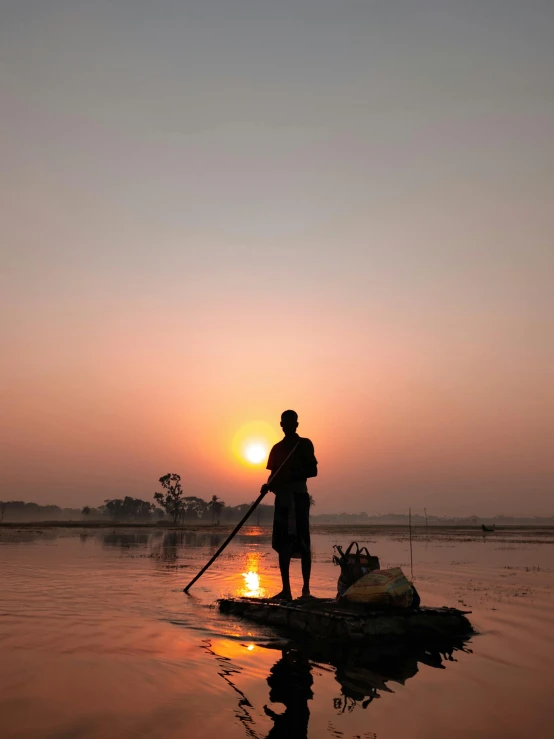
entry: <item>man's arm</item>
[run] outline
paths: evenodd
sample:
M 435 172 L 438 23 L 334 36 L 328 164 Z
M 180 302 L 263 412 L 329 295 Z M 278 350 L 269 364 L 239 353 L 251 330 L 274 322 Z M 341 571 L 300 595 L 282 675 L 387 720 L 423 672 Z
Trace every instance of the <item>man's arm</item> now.
M 306 477 L 309 478 L 316 477 L 318 473 L 317 466 L 318 462 L 315 456 L 315 452 L 313 443 L 308 439 L 306 439 L 305 448 L 305 469 Z
M 274 446 L 270 451 L 266 467 L 270 472 L 267 483 L 266 483 L 261 486 L 260 493 L 266 494 L 270 491 L 269 482 L 273 474 L 274 462 Z

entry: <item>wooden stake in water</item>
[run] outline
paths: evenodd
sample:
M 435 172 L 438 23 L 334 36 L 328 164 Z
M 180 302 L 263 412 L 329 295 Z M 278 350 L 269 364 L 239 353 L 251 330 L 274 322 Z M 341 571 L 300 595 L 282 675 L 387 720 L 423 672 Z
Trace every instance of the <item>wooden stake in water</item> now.
M 411 576 L 412 582 L 414 578 L 413 569 L 413 559 L 412 536 L 412 527 L 411 506 L 409 509 L 409 531 L 410 553 Z

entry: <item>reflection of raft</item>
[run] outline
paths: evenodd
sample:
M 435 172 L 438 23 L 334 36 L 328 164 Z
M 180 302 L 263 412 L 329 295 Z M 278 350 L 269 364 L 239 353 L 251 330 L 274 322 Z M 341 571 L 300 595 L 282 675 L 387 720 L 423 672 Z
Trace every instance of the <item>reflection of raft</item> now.
M 301 643 L 285 640 L 270 642 L 263 646 L 282 651 L 283 657 L 272 670 L 272 688 L 278 678 L 280 694 L 275 699 L 286 704 L 286 696 L 292 691 L 298 701 L 298 686 L 309 684 L 312 663 L 332 665 L 335 669 L 335 678 L 341 687 L 341 696 L 334 699 L 335 708 L 351 711 L 359 700 L 364 708 L 382 692 L 393 692 L 388 682 L 404 684 L 419 673 L 419 663 L 438 669 L 444 669 L 448 663 L 457 661 L 455 654 L 460 651 L 471 653 L 467 639 L 457 638 L 446 638 L 435 640 L 430 644 L 368 644 L 357 642 L 351 644 L 324 639 L 308 640 L 302 638 Z M 291 664 L 287 657 L 291 650 L 296 651 L 299 657 Z M 286 667 L 288 661 L 289 669 L 277 671 L 276 667 L 280 664 Z
M 296 632 L 304 632 L 306 636 L 365 642 L 377 641 L 381 643 L 385 640 L 423 641 L 467 636 L 474 632 L 465 612 L 452 608 L 431 608 L 374 610 L 367 606 L 328 599 L 313 598 L 288 602 L 273 602 L 266 599 L 246 598 L 227 598 L 219 600 L 219 606 L 222 613 L 244 617 L 256 622 L 286 629 Z

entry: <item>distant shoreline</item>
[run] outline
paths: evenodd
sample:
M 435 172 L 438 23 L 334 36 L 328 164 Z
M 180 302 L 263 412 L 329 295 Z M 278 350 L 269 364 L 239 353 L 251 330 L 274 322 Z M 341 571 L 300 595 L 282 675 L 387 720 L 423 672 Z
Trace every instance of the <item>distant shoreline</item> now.
M 236 524 L 232 523 L 218 526 L 207 523 L 191 523 L 183 525 L 174 525 L 169 522 L 152 523 L 146 522 L 69 521 L 27 521 L 21 522 L 5 521 L 0 523 L 0 529 L 37 529 L 50 528 L 87 529 L 121 529 L 193 531 L 200 531 L 225 534 L 231 532 Z M 369 532 L 373 531 L 405 532 L 408 528 L 408 524 L 397 524 L 313 523 L 310 527 L 315 534 L 319 530 L 338 529 L 363 530 Z M 488 535 L 503 531 L 537 531 L 541 530 L 550 531 L 554 530 L 554 525 L 548 524 L 524 524 L 500 525 L 496 524 L 496 530 Z M 482 533 L 481 525 L 463 524 L 429 524 L 429 533 L 447 530 L 469 531 Z M 259 526 L 254 523 L 247 524 L 242 528 L 247 529 L 251 528 L 270 529 L 272 524 L 263 524 Z M 423 535 L 428 529 L 425 525 L 413 524 L 412 529 Z

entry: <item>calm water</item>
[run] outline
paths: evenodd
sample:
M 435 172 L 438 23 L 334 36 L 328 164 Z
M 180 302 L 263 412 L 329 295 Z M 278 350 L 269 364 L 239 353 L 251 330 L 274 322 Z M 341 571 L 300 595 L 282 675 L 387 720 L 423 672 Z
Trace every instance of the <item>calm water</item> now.
M 213 604 L 223 594 L 265 595 L 278 590 L 278 574 L 267 531 L 254 528 L 247 530 L 194 588 L 194 597 L 186 597 L 181 590 L 220 543 L 220 534 L 124 530 L 0 529 L 0 729 L 3 739 L 54 737 L 73 738 L 172 737 L 335 737 L 377 739 L 468 737 L 499 738 L 554 737 L 554 630 L 553 625 L 554 533 L 496 533 L 486 538 L 466 532 L 432 532 L 431 542 L 418 537 L 414 545 L 416 583 L 425 604 L 470 607 L 472 623 L 480 633 L 463 650 L 418 661 L 413 654 L 345 653 L 330 665 L 321 654 L 285 658 L 272 631 L 219 615 Z M 356 538 L 380 556 L 383 566 L 401 565 L 409 573 L 409 549 L 405 536 L 360 529 L 322 529 L 313 533 L 314 563 L 313 592 L 318 595 L 333 595 L 339 570 L 331 565 L 332 545 Z M 295 563 L 293 584 L 299 593 L 299 564 Z

